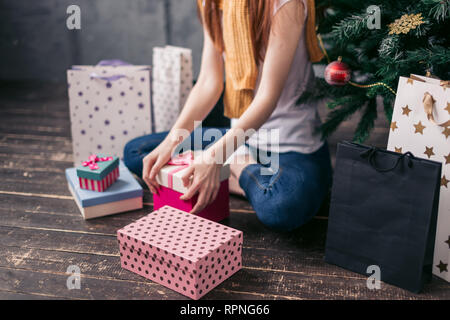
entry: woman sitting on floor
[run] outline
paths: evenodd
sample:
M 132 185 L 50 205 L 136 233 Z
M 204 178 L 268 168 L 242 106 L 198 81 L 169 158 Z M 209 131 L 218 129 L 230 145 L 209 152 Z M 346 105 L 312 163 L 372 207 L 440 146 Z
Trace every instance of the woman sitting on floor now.
M 225 73 L 226 84 L 224 97 L 226 117 L 232 118 L 232 128 L 203 151 L 188 171 L 184 180 L 191 186 L 181 199 L 189 199 L 198 193 L 198 201 L 191 213 L 199 212 L 216 198 L 218 189 L 220 168 L 231 154 L 227 150 L 232 150 L 230 190 L 234 193 L 245 195 L 252 205 L 260 221 L 267 226 L 277 230 L 290 231 L 304 224 L 316 214 L 327 194 L 331 183 L 331 166 L 328 146 L 316 132 L 321 122 L 315 105 L 295 103 L 314 79 L 311 61 L 320 60 L 321 54 L 317 46 L 314 28 L 314 0 L 233 0 L 199 0 L 199 10 L 204 30 L 204 42 L 200 74 L 177 121 L 170 132 L 153 134 L 130 141 L 125 148 L 125 163 L 131 171 L 142 177 L 154 194 L 158 189 L 156 174 L 170 159 L 175 150 L 193 140 L 189 139 L 182 140 L 180 132 L 194 132 L 196 121 L 202 121 L 216 104 L 224 88 L 223 81 Z M 274 131 L 280 141 L 270 141 L 260 134 L 262 130 Z M 269 164 L 267 160 L 278 159 L 275 170 L 266 170 Z M 246 141 L 243 134 L 249 130 L 260 130 Z M 200 147 L 205 148 L 206 144 L 203 140 Z

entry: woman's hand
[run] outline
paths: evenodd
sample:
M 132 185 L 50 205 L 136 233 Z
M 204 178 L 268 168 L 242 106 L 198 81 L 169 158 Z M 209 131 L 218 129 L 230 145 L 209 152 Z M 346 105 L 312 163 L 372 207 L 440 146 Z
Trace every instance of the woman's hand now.
M 223 164 L 218 164 L 213 157 L 209 155 L 207 151 L 205 152 L 196 152 L 194 163 L 189 168 L 182 178 L 184 186 L 189 188 L 187 192 L 179 198 L 182 200 L 190 200 L 198 191 L 198 196 L 196 204 L 190 213 L 195 214 L 202 210 L 216 199 L 220 186 L 220 172 Z
M 156 177 L 160 170 L 164 165 L 168 163 L 174 150 L 177 145 L 178 144 L 168 138 L 166 138 L 163 142 L 143 159 L 143 170 L 142 175 L 143 179 L 148 186 L 150 190 L 153 194 L 157 193 L 159 186 L 158 182 L 156 181 Z

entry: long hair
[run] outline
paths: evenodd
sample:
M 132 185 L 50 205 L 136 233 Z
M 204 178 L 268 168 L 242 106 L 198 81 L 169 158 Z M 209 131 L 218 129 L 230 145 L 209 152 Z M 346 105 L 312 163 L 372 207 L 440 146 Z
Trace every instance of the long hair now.
M 247 0 L 248 2 L 251 26 L 251 39 L 254 52 L 255 62 L 258 63 L 258 60 L 264 60 L 264 54 L 268 44 L 270 32 L 272 26 L 274 5 L 275 0 Z M 222 27 L 220 11 L 217 4 L 217 0 L 204 0 L 204 24 L 217 49 L 222 52 L 224 50 L 224 46 L 222 34 Z M 201 21 L 201 13 L 199 8 L 199 16 Z

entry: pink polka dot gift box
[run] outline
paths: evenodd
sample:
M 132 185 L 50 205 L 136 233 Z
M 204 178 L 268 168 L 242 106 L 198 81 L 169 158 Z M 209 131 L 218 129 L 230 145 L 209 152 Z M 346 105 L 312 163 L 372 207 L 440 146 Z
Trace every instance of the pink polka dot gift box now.
M 122 268 L 129 270 L 195 300 L 199 299 L 242 268 L 242 256 L 243 232 L 188 213 L 171 207 L 165 206 L 117 231 Z
M 157 180 L 160 185 L 158 193 L 153 195 L 154 204 L 154 208 L 157 209 L 167 205 L 183 211 L 190 212 L 196 204 L 198 196 L 196 194 L 193 198 L 184 201 L 179 199 L 183 194 L 187 192 L 188 188 L 183 185 L 182 178 L 188 169 L 189 166 L 194 160 L 195 153 L 191 151 L 172 158 L 167 165 L 160 170 L 157 176 Z M 221 221 L 229 216 L 229 190 L 228 179 L 230 175 L 230 170 L 229 165 L 224 165 L 221 170 L 220 175 L 220 185 L 217 197 L 214 201 L 197 214 L 198 216 L 217 222 Z

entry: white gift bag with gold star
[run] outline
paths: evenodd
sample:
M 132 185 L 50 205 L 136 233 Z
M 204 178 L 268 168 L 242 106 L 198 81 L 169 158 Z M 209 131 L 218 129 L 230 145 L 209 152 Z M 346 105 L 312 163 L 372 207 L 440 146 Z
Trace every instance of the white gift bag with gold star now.
M 450 269 L 449 265 L 450 259 L 450 89 L 449 82 L 421 76 L 411 75 L 411 78 L 400 77 L 391 125 L 388 144 L 388 150 L 404 153 L 410 151 L 416 156 L 442 162 L 442 175 L 440 185 L 440 198 L 435 245 L 433 269 L 434 274 L 450 282 Z

